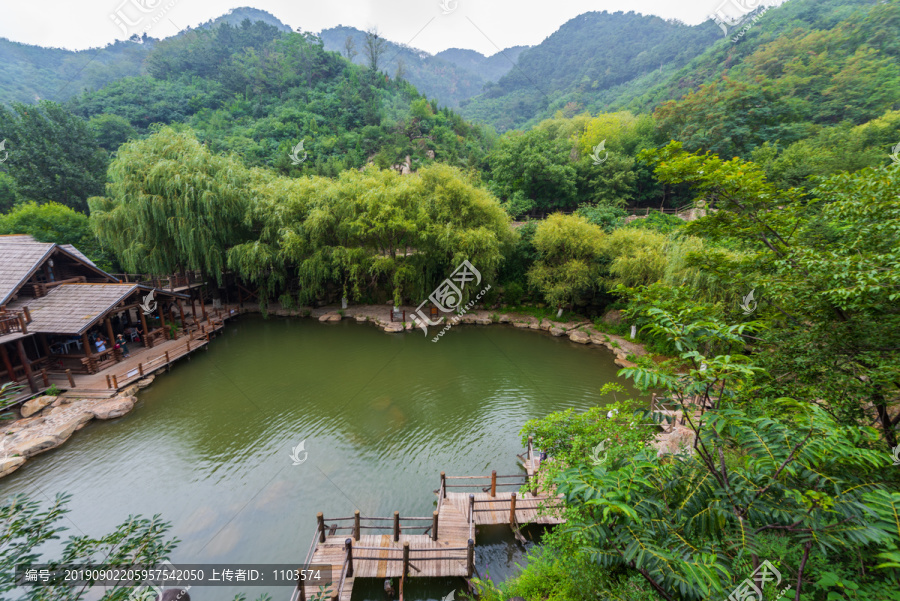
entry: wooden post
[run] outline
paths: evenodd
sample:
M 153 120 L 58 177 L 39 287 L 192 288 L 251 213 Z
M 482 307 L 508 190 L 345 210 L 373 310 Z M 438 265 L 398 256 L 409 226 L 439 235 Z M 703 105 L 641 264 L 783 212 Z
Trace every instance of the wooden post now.
M 183 307 L 179 299 L 176 302 L 179 312 L 179 314 L 181 319 L 182 329 L 187 329 L 187 327 L 184 315 Z
M 441 484 L 442 498 L 447 498 L 446 481 L 446 477 L 445 472 L 442 471 L 440 475 L 441 480 Z
M 352 577 L 354 571 L 353 567 L 352 550 L 352 541 L 349 537 L 345 541 L 345 548 L 347 556 L 347 561 L 348 565 L 347 572 L 347 577 Z
M 42 368 L 40 373 L 41 373 L 42 380 L 43 384 L 46 388 L 50 386 L 49 379 L 46 368 Z
M 403 561 L 402 574 L 405 578 L 409 573 L 410 542 L 407 540 L 403 542 Z
M 139 375 L 142 377 L 144 377 L 144 373 L 142 363 L 139 363 L 138 367 Z
M 324 544 L 326 540 L 326 536 L 325 534 L 326 528 L 323 513 L 318 511 L 317 518 L 320 532 L 319 537 L 319 541 Z
M 492 498 L 496 497 L 496 487 L 497 485 L 496 470 L 492 470 L 491 479 L 491 496 Z
M 113 385 L 114 386 L 117 391 L 119 387 L 117 380 L 117 376 L 114 374 L 111 376 Z
M 91 358 L 92 354 L 90 346 L 90 342 L 86 332 L 82 334 L 82 344 L 85 355 L 89 360 Z
M 393 516 L 394 520 L 393 532 L 394 542 L 398 542 L 400 534 L 400 522 L 399 511 L 395 511 Z
M 474 521 L 474 509 L 475 495 L 470 493 L 469 498 L 469 511 L 468 522 L 471 523 Z
M 38 333 L 38 339 L 40 340 L 42 348 L 46 356 L 48 357 L 52 354 L 48 343 L 46 335 L 42 333 Z
M 160 324 L 164 334 L 164 337 L 167 341 L 169 338 L 168 334 L 166 330 L 166 325 L 164 313 L 162 306 L 162 301 L 158 305 L 157 310 L 160 320 Z
M 360 521 L 360 511 L 355 509 L 354 516 L 354 539 L 358 542 L 360 539 L 361 530 Z
M 0 344 L 0 358 L 2 358 L 5 367 L 8 373 L 9 378 L 11 382 L 16 382 L 17 380 L 16 376 L 7 352 L 5 345 Z
M 170 363 L 169 350 L 165 351 L 165 359 L 167 364 Z
M 75 388 L 75 384 L 71 369 L 67 369 L 65 370 L 67 378 L 71 388 Z
M 306 601 L 304 581 L 302 572 L 298 572 L 297 587 L 300 593 L 298 597 L 298 601 Z
M 108 317 L 105 318 L 105 323 L 109 340 L 108 346 L 112 351 L 115 344 L 115 338 L 110 318 Z M 122 354 L 120 351 L 119 353 L 113 352 L 113 355 L 116 362 L 120 362 L 122 359 Z
M 152 347 L 152 343 L 149 337 L 149 330 L 147 325 L 146 316 L 143 310 L 139 310 L 138 313 L 139 313 L 142 330 L 142 342 L 145 348 L 149 348 Z
M 194 293 L 192 289 L 190 292 L 191 302 L 192 320 L 195 324 L 198 322 L 197 317 L 196 306 L 195 302 Z
M 110 389 L 112 389 L 113 388 L 111 378 L 109 374 L 107 374 L 106 377 L 107 388 Z
M 474 542 L 472 539 L 468 539 L 467 562 L 467 575 L 470 579 L 474 572 Z
M 191 349 L 190 348 L 190 338 L 186 343 L 186 351 L 189 353 Z
M 432 536 L 432 541 L 437 541 L 438 537 L 439 513 L 436 509 L 433 513 Z
M 21 331 L 24 335 L 28 333 L 27 329 L 27 325 L 25 319 L 25 318 L 21 312 L 18 316 L 19 323 L 20 325 Z
M 24 307 L 23 308 L 23 312 L 25 317 L 26 323 L 30 323 L 33 321 L 32 320 L 29 308 L 26 306 Z
M 27 381 L 32 392 L 36 393 L 38 391 L 32 372 L 30 362 L 25 351 L 21 337 L 16 342 L 20 360 L 24 369 Z
M 512 492 L 511 495 L 510 518 L 509 519 L 511 525 L 515 525 L 516 498 L 517 498 L 516 492 Z

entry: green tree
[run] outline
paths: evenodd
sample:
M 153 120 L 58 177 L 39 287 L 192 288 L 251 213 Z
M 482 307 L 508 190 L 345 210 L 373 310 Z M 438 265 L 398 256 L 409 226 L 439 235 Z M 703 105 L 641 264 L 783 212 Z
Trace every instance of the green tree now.
M 757 569 L 763 560 L 771 559 L 793 587 L 795 601 L 810 588 L 809 557 L 856 557 L 865 552 L 869 569 L 876 569 L 872 548 L 889 553 L 900 530 L 894 520 L 900 507 L 900 494 L 887 491 L 878 481 L 889 462 L 885 453 L 871 449 L 878 435 L 873 428 L 840 425 L 821 408 L 782 397 L 772 405 L 786 416 L 779 419 L 749 411 L 740 406 L 761 369 L 740 353 L 753 324 L 730 325 L 714 319 L 693 319 L 694 308 L 672 312 L 651 306 L 645 312 L 651 332 L 664 336 L 680 350 L 678 365 L 648 363 L 620 371 L 640 388 L 664 389 L 694 434 L 694 441 L 676 457 L 659 457 L 654 449 L 616 456 L 598 465 L 576 460 L 556 478 L 566 502 L 567 529 L 595 562 L 610 569 L 625 568 L 641 574 L 663 599 L 702 599 L 723 597 Z M 873 593 L 892 588 L 883 579 L 896 577 L 889 570 L 877 575 L 857 578 Z M 774 536 L 795 552 L 789 557 L 766 557 Z M 664 414 L 641 413 L 665 422 Z
M 118 115 L 104 114 L 92 116 L 88 122 L 88 126 L 92 131 L 99 146 L 111 153 L 128 140 L 137 137 L 137 132 L 132 126 L 128 120 Z
M 653 155 L 660 161 L 656 171 L 662 181 L 691 183 L 703 203 L 716 210 L 689 225 L 687 229 L 712 241 L 726 242 L 742 252 L 735 254 L 714 253 L 698 258 L 698 265 L 711 274 L 745 290 L 754 290 L 761 305 L 756 317 L 770 324 L 758 359 L 771 375 L 767 390 L 773 397 L 788 395 L 815 404 L 828 403 L 827 408 L 845 423 L 879 423 L 887 446 L 896 446 L 896 430 L 900 417 L 894 408 L 900 395 L 900 316 L 896 309 L 900 293 L 900 207 L 896 192 L 900 187 L 900 168 L 867 168 L 853 174 L 839 174 L 826 179 L 808 193 L 795 189 L 782 190 L 768 181 L 760 167 L 739 159 L 724 161 L 712 155 L 688 154 L 676 142 Z
M 584 217 L 573 215 L 553 214 L 539 225 L 534 236 L 533 243 L 540 257 L 528 271 L 529 284 L 540 291 L 547 303 L 558 307 L 583 302 L 590 297 L 597 288 L 599 278 L 604 234 L 601 228 L 588 222 Z
M 29 234 L 39 241 L 73 245 L 104 270 L 114 271 L 114 258 L 101 246 L 91 227 L 88 216 L 58 203 L 51 202 L 40 205 L 32 201 L 17 205 L 8 213 L 0 216 L 0 235 L 11 234 Z
M 243 221 L 256 181 L 264 178 L 247 169 L 235 158 L 214 155 L 189 132 L 166 127 L 146 139 L 129 142 L 121 146 L 110 168 L 109 197 L 90 198 L 92 224 L 101 242 L 113 250 L 125 269 L 133 272 L 161 274 L 184 270 L 201 270 L 206 276 L 221 278 L 226 266 L 226 253 L 229 248 L 244 241 L 249 236 Z
M 41 101 L 37 106 L 14 103 L 11 108 L 0 106 L 0 129 L 7 138 L 8 159 L 4 164 L 15 181 L 19 196 L 39 202 L 58 202 L 76 210 L 83 211 L 87 208 L 86 198 L 103 192 L 107 162 L 106 154 L 98 145 L 93 133 L 84 120 L 71 114 L 59 104 L 49 101 Z

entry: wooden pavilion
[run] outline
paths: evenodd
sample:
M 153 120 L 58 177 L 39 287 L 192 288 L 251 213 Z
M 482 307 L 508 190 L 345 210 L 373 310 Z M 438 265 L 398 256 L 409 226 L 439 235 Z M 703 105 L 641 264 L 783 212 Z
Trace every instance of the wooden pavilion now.
M 48 372 L 97 373 L 123 360 L 122 350 L 114 348 L 116 337 L 121 334 L 129 345 L 151 347 L 158 341 L 177 335 L 176 312 L 183 328 L 185 320 L 181 301 L 192 297 L 184 294 L 139 283 L 124 283 L 102 270 L 72 246 L 38 242 L 28 235 L 0 236 L 0 383 L 9 381 L 26 383 L 33 394 L 39 392 L 41 379 L 46 386 Z

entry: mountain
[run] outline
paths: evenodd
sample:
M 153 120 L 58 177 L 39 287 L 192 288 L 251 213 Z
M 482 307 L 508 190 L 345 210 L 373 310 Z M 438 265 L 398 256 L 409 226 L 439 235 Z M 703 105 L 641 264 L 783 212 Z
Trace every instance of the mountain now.
M 530 46 L 515 46 L 501 51 L 489 57 L 485 56 L 474 50 L 453 48 L 442 51 L 433 56 L 437 58 L 449 62 L 478 76 L 485 82 L 496 82 L 513 68 L 521 52 L 525 50 Z
M 721 30 L 711 21 L 695 26 L 689 26 L 677 21 L 629 13 L 589 12 L 570 20 L 540 44 L 520 52 L 515 70 L 511 70 L 496 83 L 487 87 L 482 95 L 461 103 L 461 112 L 468 118 L 492 124 L 500 131 L 526 126 L 552 116 L 559 109 L 599 111 L 605 109 L 604 91 L 644 76 L 664 76 L 687 63 L 722 38 Z
M 0 105 L 8 105 L 13 102 L 34 103 L 44 99 L 63 101 L 76 96 L 86 90 L 94 90 L 106 84 L 121 78 L 141 74 L 144 59 L 152 48 L 155 41 L 151 39 L 145 44 L 120 41 L 102 48 L 74 51 L 57 48 L 47 48 L 14 42 L 0 37 Z
M 485 84 L 509 71 L 520 52 L 523 47 L 510 48 L 491 57 L 486 57 L 474 51 L 448 50 L 435 55 L 405 45 L 387 41 L 385 54 L 381 62 L 380 69 L 394 78 L 401 69 L 402 76 L 427 97 L 435 99 L 443 106 L 455 108 L 463 101 L 481 93 Z M 352 40 L 352 63 L 363 65 L 367 60 L 363 51 L 366 33 L 353 27 L 339 26 L 321 31 L 318 35 L 322 39 L 325 49 L 347 56 L 347 40 Z

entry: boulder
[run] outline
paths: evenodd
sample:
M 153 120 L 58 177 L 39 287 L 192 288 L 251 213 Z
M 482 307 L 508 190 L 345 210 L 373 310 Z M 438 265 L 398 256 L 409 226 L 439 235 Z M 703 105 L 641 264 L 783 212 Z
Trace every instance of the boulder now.
M 491 319 L 486 317 L 479 317 L 481 318 L 476 318 L 475 323 L 479 325 L 490 325 L 493 323 Z
M 507 315 L 500 315 L 498 319 L 499 323 L 510 323 L 511 321 L 510 317 Z
M 9 451 L 11 455 L 21 455 L 22 457 L 29 458 L 60 445 L 61 441 L 54 435 L 44 435 L 26 439 L 18 443 Z
M 590 338 L 592 343 L 598 345 L 603 346 L 612 350 L 613 348 L 610 343 L 606 339 L 606 337 L 602 334 L 591 334 Z
M 614 362 L 617 365 L 624 368 L 630 368 L 637 367 L 637 364 L 627 360 L 623 355 L 617 355 L 617 356 Z
M 323 314 L 319 319 L 320 322 L 338 322 L 342 320 L 342 316 L 338 313 L 334 312 Z
M 69 438 L 79 426 L 89 421 L 94 417 L 93 413 L 87 412 L 79 413 L 67 419 L 61 420 L 58 424 L 54 424 L 46 430 L 47 433 L 56 437 L 60 444 Z
M 552 327 L 549 331 L 553 336 L 558 337 L 565 335 L 565 330 L 561 328 L 557 327 Z
M 0 456 L 0 478 L 1 478 L 13 472 L 26 462 L 24 457 L 6 457 Z
M 581 344 L 588 344 L 590 341 L 590 336 L 586 333 L 579 330 L 574 330 L 570 332 L 569 331 L 568 336 L 571 341 Z
M 37 413 L 58 399 L 56 396 L 39 396 L 24 403 L 21 408 L 21 414 L 24 419 Z
M 150 375 L 138 381 L 135 385 L 138 389 L 142 389 L 148 387 L 154 381 L 155 377 L 154 375 Z
M 622 310 L 610 310 L 603 315 L 601 319 L 604 323 L 613 324 L 621 324 L 624 318 Z
M 12 434 L 18 432 L 27 427 L 39 425 L 44 422 L 46 418 L 41 416 L 37 416 L 24 419 L 16 420 L 3 430 L 8 434 Z
M 517 328 L 524 328 L 526 329 L 530 327 L 530 323 L 526 321 L 518 321 L 513 323 L 513 325 Z
M 540 329 L 547 331 L 548 331 L 552 328 L 554 324 L 550 320 L 546 319 L 542 319 L 540 323 Z
M 356 314 L 354 317 L 355 320 L 360 323 L 368 321 L 368 317 L 366 315 L 362 314 Z
M 126 414 L 132 410 L 136 400 L 134 397 L 127 396 L 125 397 L 115 397 L 93 406 L 89 409 L 95 418 L 103 420 L 117 418 Z
M 534 322 L 530 322 L 528 326 L 530 329 L 537 330 L 541 329 L 540 323 L 537 321 L 532 321 Z
M 384 327 L 384 331 L 390 333 L 398 333 L 403 331 L 403 325 L 397 322 L 393 322 L 385 325 Z

